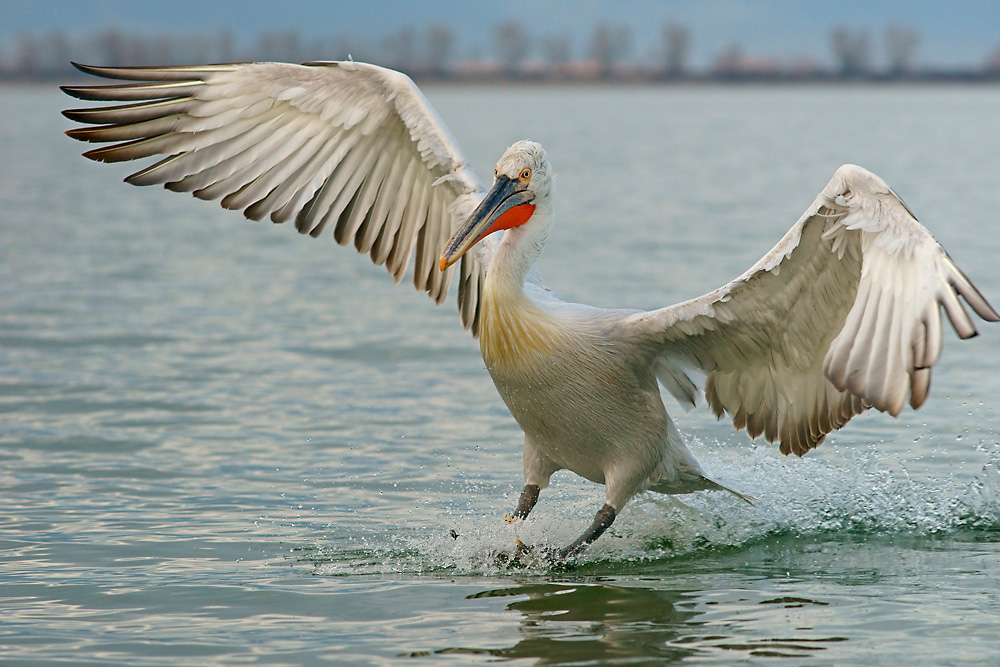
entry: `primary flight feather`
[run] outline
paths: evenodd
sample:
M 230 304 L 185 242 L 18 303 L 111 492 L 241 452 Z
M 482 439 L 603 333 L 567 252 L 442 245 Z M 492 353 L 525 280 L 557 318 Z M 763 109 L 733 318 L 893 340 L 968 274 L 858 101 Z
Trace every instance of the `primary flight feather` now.
M 136 185 L 159 184 L 242 211 L 248 218 L 292 221 L 300 232 L 353 244 L 400 281 L 412 262 L 414 285 L 441 303 L 458 263 L 458 305 L 463 325 L 479 338 L 484 361 L 503 400 L 524 431 L 524 488 L 513 517 L 526 518 L 554 472 L 564 468 L 606 486 L 606 501 L 589 528 L 556 555 L 566 557 L 602 535 L 631 497 L 644 490 L 675 494 L 710 489 L 733 491 L 704 475 L 663 406 L 660 384 L 684 406 L 694 406 L 701 392 L 686 372 L 693 369 L 706 373 L 704 393 L 715 415 L 729 414 L 735 427 L 780 443 L 782 453 L 803 454 L 870 406 L 897 416 L 907 402 L 917 409 L 927 398 L 931 370 L 942 348 L 942 308 L 961 339 L 977 333 L 960 297 L 979 317 L 992 322 L 1000 317 L 896 194 L 878 177 L 855 165 L 842 165 L 803 216 L 765 257 L 734 281 L 702 297 L 655 311 L 611 310 L 563 302 L 543 287 L 532 267 L 546 242 L 553 216 L 552 167 L 539 144 L 521 140 L 507 149 L 497 163 L 492 187 L 487 191 L 424 96 L 403 73 L 353 61 L 298 64 L 262 63 L 156 68 L 77 67 L 88 73 L 129 83 L 62 88 L 80 99 L 124 104 L 65 111 L 67 118 L 89 125 L 66 133 L 79 140 L 109 144 L 84 153 L 91 159 L 110 162 L 165 156 L 125 179 Z

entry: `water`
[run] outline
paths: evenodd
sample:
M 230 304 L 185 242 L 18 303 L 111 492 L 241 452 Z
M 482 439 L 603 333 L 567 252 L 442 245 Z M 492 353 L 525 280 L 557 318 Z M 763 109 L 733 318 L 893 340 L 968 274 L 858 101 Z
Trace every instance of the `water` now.
M 789 459 L 699 412 L 685 414 L 667 402 L 709 473 L 761 500 L 755 508 L 718 494 L 638 498 L 573 569 L 501 569 L 494 557 L 520 540 L 563 544 L 582 530 L 603 500 L 603 489 L 560 472 L 528 523 L 503 524 L 520 488 L 520 434 L 491 386 L 474 342 L 459 328 L 452 304 L 438 309 L 353 253 L 171 193 L 120 184 L 128 169 L 85 162 L 57 111 L 73 103 L 49 87 L 0 88 L 0 600 L 0 656 L 18 664 L 414 664 L 512 662 L 519 664 L 844 663 L 996 663 L 1000 650 L 1000 329 L 983 324 L 981 337 L 963 343 L 949 333 L 927 406 L 898 418 L 864 414 L 804 459 Z M 998 205 L 1000 91 L 993 88 L 464 88 L 431 88 L 428 93 L 482 174 L 514 139 L 529 137 L 543 142 L 557 170 L 557 225 L 540 266 L 549 285 L 566 298 L 608 306 L 657 307 L 706 292 L 743 271 L 779 239 L 842 162 L 859 162 L 888 180 L 995 305 L 1000 303 Z

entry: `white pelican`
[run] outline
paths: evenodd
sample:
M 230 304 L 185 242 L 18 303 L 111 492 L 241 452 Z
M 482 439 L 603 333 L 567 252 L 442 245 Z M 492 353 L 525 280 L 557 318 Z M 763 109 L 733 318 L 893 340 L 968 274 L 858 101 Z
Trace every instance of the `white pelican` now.
M 440 303 L 445 298 L 455 262 L 459 263 L 458 305 L 463 325 L 478 337 L 485 364 L 501 396 L 524 433 L 524 488 L 513 517 L 526 518 L 554 472 L 565 468 L 606 487 L 606 501 L 590 527 L 557 555 L 566 558 L 602 535 L 631 497 L 646 489 L 673 495 L 725 487 L 705 475 L 664 408 L 658 382 L 684 406 L 694 406 L 700 393 L 685 371 L 696 368 L 707 375 L 703 392 L 717 417 L 729 414 L 735 427 L 780 443 L 781 452 L 802 455 L 870 406 L 897 416 L 907 401 L 916 409 L 927 399 L 931 371 L 942 347 L 941 306 L 961 339 L 977 334 L 959 296 L 983 319 L 996 322 L 1000 317 L 899 198 L 879 177 L 857 166 L 842 165 L 801 218 L 767 255 L 736 280 L 704 296 L 656 311 L 608 310 L 560 301 L 543 287 L 532 268 L 543 247 L 553 219 L 552 168 L 541 146 L 528 140 L 515 143 L 499 159 L 488 192 L 471 170 L 455 140 L 411 80 L 399 72 L 356 62 L 317 62 L 303 65 L 264 63 L 155 68 L 78 67 L 85 72 L 131 83 L 63 88 L 68 94 L 87 100 L 131 103 L 63 112 L 72 120 L 99 126 L 67 131 L 76 140 L 116 143 L 84 153 L 90 159 L 112 162 L 162 155 L 168 156 L 125 179 L 135 185 L 161 184 L 241 211 L 250 219 L 293 220 L 299 232 L 317 236 L 329 231 L 340 244 L 352 243 L 400 281 L 414 252 L 414 285 Z

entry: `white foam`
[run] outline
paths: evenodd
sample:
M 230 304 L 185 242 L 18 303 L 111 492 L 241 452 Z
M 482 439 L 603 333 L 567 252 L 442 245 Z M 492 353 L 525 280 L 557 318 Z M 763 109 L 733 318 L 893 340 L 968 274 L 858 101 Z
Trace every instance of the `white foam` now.
M 1000 524 L 1000 451 L 993 452 L 987 465 L 972 481 L 949 478 L 925 481 L 912 479 L 903 463 L 874 448 L 847 448 L 826 459 L 818 457 L 787 458 L 764 446 L 734 451 L 730 445 L 696 444 L 704 467 L 711 476 L 758 499 L 753 507 L 723 492 L 703 492 L 674 498 L 649 492 L 634 499 L 620 515 L 610 530 L 577 558 L 576 563 L 648 561 L 676 557 L 718 547 L 733 547 L 786 534 L 807 536 L 839 533 L 932 535 L 964 529 L 996 529 Z M 508 524 L 501 520 L 502 508 L 466 507 L 462 512 L 443 518 L 442 530 L 391 538 L 361 559 L 337 557 L 319 569 L 327 574 L 370 572 L 496 574 L 511 570 L 505 558 L 514 555 L 518 539 L 529 546 L 558 548 L 572 541 L 589 523 L 604 494 L 595 486 L 568 476 L 554 481 L 529 519 Z M 518 573 L 546 572 L 553 567 L 547 560 L 525 556 Z M 449 527 L 459 533 L 457 540 L 449 536 Z M 496 499 L 496 504 L 510 502 L 506 497 Z

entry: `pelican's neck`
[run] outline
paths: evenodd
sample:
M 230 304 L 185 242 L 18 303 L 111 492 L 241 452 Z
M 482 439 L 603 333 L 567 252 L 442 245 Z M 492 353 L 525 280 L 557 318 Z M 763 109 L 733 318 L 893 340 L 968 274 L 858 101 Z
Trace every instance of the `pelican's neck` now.
M 511 297 L 524 294 L 524 285 L 528 275 L 539 257 L 549 234 L 551 213 L 548 207 L 538 207 L 528 223 L 505 231 L 495 250 L 486 275 L 486 286 Z
M 540 355 L 549 354 L 560 335 L 560 328 L 554 316 L 533 300 L 525 290 L 526 279 L 541 251 L 548 232 L 548 220 L 538 220 L 542 224 L 535 226 L 526 225 L 507 230 L 496 248 L 485 277 L 480 338 L 483 357 L 491 371 L 502 367 L 508 369 L 522 368 Z

